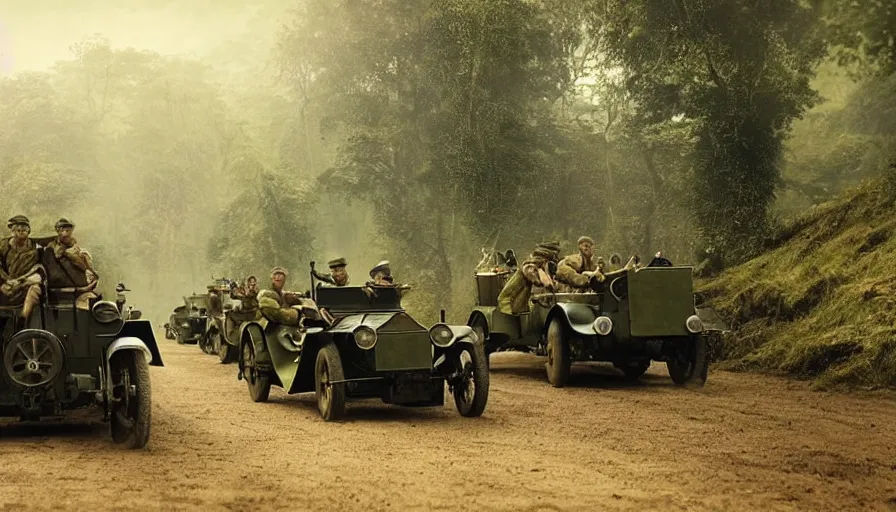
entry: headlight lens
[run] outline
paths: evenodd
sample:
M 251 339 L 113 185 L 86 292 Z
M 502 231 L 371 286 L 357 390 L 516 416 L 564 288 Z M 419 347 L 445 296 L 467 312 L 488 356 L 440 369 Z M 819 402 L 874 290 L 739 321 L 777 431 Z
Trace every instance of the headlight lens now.
M 593 328 L 598 335 L 604 336 L 608 335 L 612 331 L 613 325 L 612 320 L 608 317 L 604 316 L 600 316 L 595 320 L 593 324 Z
M 433 344 L 441 348 L 447 347 L 453 344 L 454 340 L 454 334 L 450 328 L 443 324 L 437 324 L 430 329 L 429 333 Z
M 703 324 L 701 319 L 696 315 L 692 315 L 687 319 L 686 323 L 686 327 L 689 332 L 693 334 L 697 334 L 703 331 Z
M 375 346 L 377 339 L 377 333 L 372 329 L 365 326 L 360 326 L 354 330 L 353 335 L 355 341 L 358 347 L 364 350 L 370 350 Z
M 121 315 L 115 303 L 108 301 L 100 301 L 95 303 L 92 309 L 92 315 L 97 322 L 104 324 L 108 324 L 121 319 Z

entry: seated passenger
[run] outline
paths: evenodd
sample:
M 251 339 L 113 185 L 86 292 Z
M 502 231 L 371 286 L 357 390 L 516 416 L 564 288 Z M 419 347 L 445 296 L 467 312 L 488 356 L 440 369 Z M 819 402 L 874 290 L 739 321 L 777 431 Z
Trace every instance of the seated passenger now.
M 390 261 L 384 260 L 375 265 L 370 271 L 369 274 L 372 280 L 366 284 L 369 285 L 385 287 L 394 287 L 394 281 L 391 274 Z
M 329 275 L 321 273 L 316 270 L 313 270 L 315 278 L 323 282 L 319 286 L 329 286 L 341 287 L 349 285 L 349 277 L 346 269 L 347 263 L 345 258 L 340 257 L 328 262 L 328 266 L 330 270 L 330 274 Z
M 44 262 L 48 275 L 48 288 L 52 290 L 71 291 L 76 294 L 75 305 L 77 309 L 89 310 L 91 300 L 99 298 L 93 291 L 98 283 L 97 276 L 94 271 L 89 253 L 81 249 L 73 235 L 75 225 L 66 218 L 60 218 L 55 225 L 57 237 L 47 245 L 44 255 Z
M 608 271 L 612 272 L 621 269 L 622 265 L 621 260 L 621 256 L 617 253 L 613 253 L 610 257 L 610 259 Z
M 602 272 L 598 271 L 598 265 L 594 259 L 593 240 L 587 236 L 583 236 L 578 239 L 578 253 L 566 256 L 558 265 L 557 280 L 560 284 L 559 291 L 570 293 L 581 293 L 589 290 L 589 284 L 592 275 L 598 275 L 598 280 L 602 278 Z
M 258 297 L 258 292 L 257 279 L 254 275 L 250 275 L 245 280 L 242 286 L 232 288 L 230 294 L 231 299 L 240 301 L 234 307 L 231 314 L 234 319 L 239 322 L 254 320 L 260 317 Z
M 42 274 L 44 270 L 40 265 L 37 249 L 39 245 L 35 239 L 30 238 L 31 229 L 29 219 L 21 214 L 8 220 L 8 226 L 12 235 L 0 241 L 0 306 L 22 307 L 17 326 L 24 326 L 34 307 L 38 305 L 41 292 L 40 284 L 44 281 Z
M 285 291 L 284 287 L 288 274 L 287 270 L 281 267 L 275 267 L 271 272 L 271 285 L 269 289 L 263 290 L 257 296 L 261 315 L 269 321 L 290 326 L 299 326 L 301 322 L 301 316 L 298 310 L 291 308 L 290 306 L 302 304 L 302 297 L 299 293 Z
M 551 274 L 550 269 L 551 264 L 557 262 L 560 248 L 558 242 L 548 242 L 537 245 L 535 250 L 531 254 L 508 280 L 498 297 L 498 309 L 505 314 L 521 314 L 529 311 L 529 300 L 531 296 L 555 291 L 557 286 Z M 548 304 L 546 299 L 538 299 L 544 305 Z

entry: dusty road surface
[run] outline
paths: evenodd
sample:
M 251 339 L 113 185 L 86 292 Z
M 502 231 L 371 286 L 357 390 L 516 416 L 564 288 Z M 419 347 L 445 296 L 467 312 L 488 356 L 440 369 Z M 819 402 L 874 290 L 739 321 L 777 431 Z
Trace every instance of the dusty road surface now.
M 575 367 L 572 388 L 554 389 L 547 384 L 540 357 L 503 353 L 493 357 L 490 401 L 483 418 L 462 419 L 453 408 L 403 409 L 373 401 L 351 402 L 345 422 L 333 424 L 319 420 L 313 394 L 287 396 L 275 389 L 270 404 L 253 404 L 233 365 L 224 366 L 194 346 L 178 346 L 160 336 L 166 368 L 152 368 L 154 411 L 151 441 L 144 451 L 126 451 L 113 446 L 102 423 L 0 426 L 0 510 L 644 510 L 896 510 L 896 400 L 886 394 L 842 395 L 808 392 L 806 384 L 753 375 L 712 372 L 706 388 L 695 392 L 674 387 L 659 364 L 640 383 L 627 384 L 610 367 Z

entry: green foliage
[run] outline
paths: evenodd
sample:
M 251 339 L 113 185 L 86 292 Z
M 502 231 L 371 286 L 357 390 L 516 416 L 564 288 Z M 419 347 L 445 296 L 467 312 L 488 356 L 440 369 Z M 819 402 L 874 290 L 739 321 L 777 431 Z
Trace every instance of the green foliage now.
M 891 263 L 896 255 L 896 224 L 893 220 L 895 204 L 877 179 L 835 201 L 815 208 L 786 226 L 778 235 L 775 248 L 748 262 L 725 271 L 718 278 L 698 283 L 698 293 L 732 322 L 736 332 L 723 344 L 722 357 L 732 360 L 728 367 L 778 370 L 813 379 L 820 386 L 896 386 L 896 346 L 894 342 L 896 315 L 895 284 Z
M 710 4 L 678 0 L 671 2 L 609 2 L 606 11 L 593 21 L 593 31 L 605 39 L 606 50 L 633 73 L 626 86 L 648 123 L 663 123 L 679 114 L 694 121 L 695 194 L 700 198 L 693 206 L 699 224 L 708 243 L 734 260 L 750 255 L 766 231 L 769 219 L 768 211 L 778 180 L 783 138 L 793 120 L 817 99 L 808 82 L 823 51 L 813 35 L 817 13 L 796 1 L 745 2 L 734 0 Z

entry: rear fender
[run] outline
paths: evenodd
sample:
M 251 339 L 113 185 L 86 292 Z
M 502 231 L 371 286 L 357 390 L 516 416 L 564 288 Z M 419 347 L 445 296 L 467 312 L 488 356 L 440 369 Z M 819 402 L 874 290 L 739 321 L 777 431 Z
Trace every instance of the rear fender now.
M 558 303 L 550 311 L 543 327 L 543 334 L 546 338 L 548 327 L 553 319 L 558 318 L 575 333 L 582 336 L 595 336 L 596 334 L 592 326 L 594 321 L 598 315 L 591 305 L 579 303 Z

